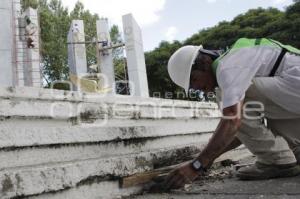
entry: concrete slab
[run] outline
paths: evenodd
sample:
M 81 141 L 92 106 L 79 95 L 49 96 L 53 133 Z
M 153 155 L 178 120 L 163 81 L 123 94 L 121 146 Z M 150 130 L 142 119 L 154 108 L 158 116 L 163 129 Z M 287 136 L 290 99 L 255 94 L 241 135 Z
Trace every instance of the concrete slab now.
M 3 86 L 11 86 L 14 84 L 13 79 L 13 69 L 11 68 L 12 64 L 12 55 L 10 50 L 0 50 L 0 71 L 4 71 L 0 76 L 0 85 Z
M 70 74 L 73 75 L 78 76 L 85 75 L 87 72 L 86 50 L 86 48 L 85 44 L 76 44 L 76 42 L 85 42 L 84 24 L 82 20 L 73 20 L 71 24 L 70 29 L 68 35 L 68 42 L 70 43 L 68 46 L 68 63 L 70 70 Z M 75 91 L 81 88 L 77 88 L 74 84 Z
M 4 169 L 4 168 L 21 167 L 36 165 L 48 164 L 54 162 L 60 162 L 83 161 L 89 159 L 105 158 L 107 157 L 122 156 L 147 152 L 152 151 L 160 151 L 174 149 L 177 147 L 181 148 L 192 147 L 192 146 L 202 148 L 208 141 L 212 134 L 201 134 L 197 135 L 194 135 L 190 135 L 161 137 L 149 139 L 146 139 L 142 141 L 137 140 L 129 142 L 117 142 L 117 141 L 109 143 L 92 143 L 80 146 L 72 144 L 66 145 L 62 145 L 58 147 L 41 146 L 38 148 L 28 148 L 12 150 L 0 150 L 0 170 Z
M 11 16 L 11 10 L 6 10 L 2 9 L 2 11 L 0 8 L 0 17 L 6 20 L 2 20 L 1 24 L 0 39 L 1 44 L 0 48 L 1 52 L 3 50 L 7 50 L 11 51 L 13 43 L 12 45 L 13 38 L 12 40 L 13 35 L 12 33 Z M 2 58 L 3 55 L 0 54 Z M 3 31 L 4 30 L 6 31 Z
M 136 21 L 131 14 L 123 15 L 123 25 L 125 41 L 126 49 L 127 63 L 130 85 L 130 93 L 135 96 L 149 97 L 148 84 L 146 70 L 145 59 L 143 47 L 142 36 L 142 32 L 139 26 Z
M 147 81 L 147 75 L 145 72 L 141 71 L 128 71 L 128 75 L 130 79 L 130 94 L 134 96 L 148 96 L 148 90 L 143 89 L 146 87 L 148 87 L 148 83 L 144 80 L 146 79 Z
M 104 50 L 106 51 L 101 51 L 97 52 L 99 60 L 98 59 L 98 64 L 100 64 L 101 73 L 107 78 L 106 81 L 103 86 L 105 88 L 111 88 L 113 92 L 116 89 L 112 88 L 115 83 L 115 78 L 113 61 L 113 57 L 112 50 Z M 101 48 L 106 47 L 111 45 L 111 40 L 109 30 L 108 20 L 104 18 L 102 18 L 96 22 L 97 29 L 97 33 L 98 41 L 103 42 L 105 42 L 100 44 L 99 43 L 99 48 Z
M 185 160 L 201 150 L 212 134 L 219 120 L 220 113 L 215 104 L 134 97 L 108 96 L 104 95 L 33 88 L 8 87 L 0 88 L 0 159 L 4 161 L 0 162 L 0 198 L 27 198 L 36 196 L 38 198 L 84 198 L 88 199 L 109 198 L 108 196 L 117 195 L 124 196 L 136 193 L 142 189 L 118 189 L 118 179 L 123 176 L 127 176 L 178 163 Z M 107 119 L 107 123 L 102 124 L 103 118 Z
M 12 1 L 10 0 L 1 0 L 0 9 L 10 9 L 12 6 Z

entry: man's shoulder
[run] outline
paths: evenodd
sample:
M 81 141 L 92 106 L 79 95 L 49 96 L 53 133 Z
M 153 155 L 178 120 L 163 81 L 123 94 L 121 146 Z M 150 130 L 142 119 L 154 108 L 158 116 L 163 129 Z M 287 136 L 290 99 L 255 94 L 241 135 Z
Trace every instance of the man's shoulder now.
M 254 48 L 238 48 L 240 49 L 235 49 L 235 50 L 231 52 L 226 54 L 219 62 L 220 65 L 222 65 L 222 69 L 234 67 L 237 67 L 243 65 L 249 65 L 249 63 L 252 63 L 257 58 L 256 56 L 258 52 L 258 50 Z

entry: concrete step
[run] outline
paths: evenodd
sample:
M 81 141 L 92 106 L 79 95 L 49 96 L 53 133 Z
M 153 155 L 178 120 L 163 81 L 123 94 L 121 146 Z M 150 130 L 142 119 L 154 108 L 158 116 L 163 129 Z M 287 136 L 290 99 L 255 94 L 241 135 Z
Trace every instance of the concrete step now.
M 6 169 L 0 171 L 0 198 L 10 198 L 20 196 L 25 196 L 38 195 L 43 193 L 56 192 L 72 188 L 76 188 L 78 186 L 87 185 L 94 180 L 99 182 L 104 181 L 111 181 L 121 176 L 133 175 L 131 174 L 147 171 L 153 169 L 153 164 L 162 159 L 166 160 L 170 159 L 171 160 L 180 154 L 187 151 L 190 153 L 197 150 L 195 146 L 190 146 L 187 148 L 180 148 L 168 150 L 162 150 L 129 155 L 125 156 L 101 158 L 99 159 L 88 159 L 81 161 L 76 161 L 60 164 L 56 163 L 36 166 Z
M 192 154 L 200 151 L 208 141 L 219 121 L 220 113 L 216 104 L 134 97 L 126 96 L 105 95 L 34 88 L 10 88 L 0 88 L 0 198 L 36 198 L 72 198 L 71 196 L 90 199 L 120 194 L 125 195 L 138 192 L 140 188 L 121 190 L 117 187 L 117 179 L 121 177 L 150 170 L 159 167 L 177 163 L 187 158 Z
M 212 134 L 196 134 L 190 135 L 172 136 L 143 139 L 132 139 L 127 141 L 123 140 L 112 142 L 99 143 L 93 142 L 78 144 L 64 144 L 53 146 L 43 146 L 23 148 L 15 148 L 0 150 L 0 170 L 16 167 L 24 167 L 54 163 L 60 163 L 76 161 L 83 161 L 89 159 L 93 159 L 123 156 L 148 152 L 191 146 L 191 145 L 200 147 L 205 145 L 208 141 Z
M 5 117 L 26 117 L 36 119 L 42 118 L 63 119 L 74 119 L 85 122 L 94 122 L 98 120 L 109 119 L 157 119 L 202 118 L 219 118 L 220 114 L 219 110 L 215 108 L 203 107 L 199 107 L 191 106 L 198 104 L 193 104 L 189 107 L 182 107 L 175 105 L 166 105 L 159 101 L 155 103 L 150 101 L 149 103 L 141 104 L 137 103 L 127 104 L 119 102 L 111 103 L 103 99 L 99 99 L 99 102 L 85 102 L 53 100 L 25 100 L 18 98 L 12 99 L 2 99 L 0 102 L 0 116 Z
M 157 138 L 170 136 L 194 134 L 213 132 L 218 124 L 219 119 L 205 119 L 177 120 L 159 120 L 155 121 L 151 120 L 110 120 L 105 124 L 97 123 L 77 125 L 73 125 L 69 122 L 57 120 L 28 119 L 22 118 L 24 119 L 6 119 L 0 123 L 0 149 L 13 148 L 35 147 L 77 144 L 90 143 L 97 143 L 114 141 L 149 138 Z
M 192 154 L 197 152 L 202 149 L 195 146 L 190 146 L 173 149 L 168 149 L 129 155 L 123 156 L 103 158 L 88 159 L 81 161 L 75 161 L 57 164 L 57 163 L 26 167 L 5 169 L 0 171 L 0 198 L 6 198 L 19 197 L 23 196 L 35 198 L 45 198 L 49 199 L 60 198 L 72 198 L 71 196 L 76 193 L 78 195 L 74 198 L 89 198 L 93 199 L 102 198 L 107 198 L 108 195 L 113 194 L 114 198 L 117 196 L 124 196 L 139 193 L 142 187 L 135 187 L 127 189 L 120 189 L 118 185 L 118 177 L 127 176 L 151 170 L 162 161 L 170 163 L 163 166 L 175 164 L 175 159 L 180 160 L 183 154 Z M 244 157 L 250 153 L 244 149 L 240 149 L 230 153 L 226 158 L 239 157 Z M 87 193 L 86 197 L 82 196 Z

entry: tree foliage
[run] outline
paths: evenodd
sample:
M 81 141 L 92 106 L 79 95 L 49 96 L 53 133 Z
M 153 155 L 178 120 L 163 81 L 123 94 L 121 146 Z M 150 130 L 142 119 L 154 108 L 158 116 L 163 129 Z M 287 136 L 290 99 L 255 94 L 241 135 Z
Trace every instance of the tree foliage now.
M 251 38 L 264 37 L 268 37 L 296 47 L 300 49 L 300 0 L 294 0 L 294 3 L 288 7 L 283 11 L 273 8 L 264 9 L 262 8 L 252 9 L 245 13 L 237 16 L 231 21 L 223 21 L 213 27 L 200 30 L 200 31 L 183 41 L 175 41 L 171 42 L 163 41 L 154 50 L 145 53 L 150 93 L 152 96 L 157 92 L 161 93 L 161 97 L 165 97 L 166 92 L 175 93 L 182 90 L 170 80 L 167 70 L 167 64 L 170 57 L 176 50 L 184 45 L 202 45 L 206 48 L 211 49 L 225 49 L 231 46 L 238 38 L 245 37 Z M 41 50 L 44 70 L 43 71 L 44 77 L 49 83 L 56 80 L 68 79 L 67 46 L 67 36 L 72 19 L 80 19 L 84 20 L 86 37 L 87 42 L 96 39 L 96 21 L 99 17 L 85 9 L 83 4 L 78 2 L 73 10 L 69 10 L 63 6 L 61 0 L 22 0 L 23 9 L 29 6 L 39 9 L 41 32 Z M 126 66 L 122 50 L 113 50 L 114 62 L 117 79 L 124 79 L 127 75 L 125 71 Z M 87 45 L 87 55 L 88 65 L 96 64 L 96 50 L 94 45 Z M 111 37 L 113 42 L 122 42 L 122 38 L 118 26 L 113 25 L 111 29 Z M 173 94 L 172 98 L 179 98 Z
M 35 9 L 37 8 L 39 4 L 38 0 L 23 0 L 21 1 L 22 5 L 22 8 L 25 9 L 28 7 L 31 7 Z
M 85 29 L 85 37 L 86 41 L 96 41 L 97 34 L 96 31 L 96 22 L 99 18 L 97 14 L 93 14 L 88 10 L 86 10 L 81 2 L 77 2 L 73 10 L 69 10 L 63 6 L 61 0 L 23 0 L 21 3 L 24 10 L 28 7 L 38 8 L 40 21 L 41 35 L 41 50 L 43 70 L 43 75 L 46 82 L 50 85 L 50 83 L 56 80 L 67 80 L 69 77 L 69 71 L 67 55 L 68 52 L 67 37 L 71 22 L 74 19 L 84 20 Z M 92 65 L 96 63 L 96 47 L 94 43 L 93 45 L 86 45 L 87 51 L 87 64 Z M 119 31 L 117 26 L 113 26 L 112 29 L 113 34 L 120 34 L 115 30 Z
M 124 57 L 123 48 L 115 48 L 117 49 L 113 49 L 113 64 L 114 62 L 116 80 L 128 80 L 126 70 L 126 61 Z M 112 43 L 115 44 L 122 43 L 123 41 L 119 28 L 117 25 L 113 25 L 111 28 L 110 33 Z

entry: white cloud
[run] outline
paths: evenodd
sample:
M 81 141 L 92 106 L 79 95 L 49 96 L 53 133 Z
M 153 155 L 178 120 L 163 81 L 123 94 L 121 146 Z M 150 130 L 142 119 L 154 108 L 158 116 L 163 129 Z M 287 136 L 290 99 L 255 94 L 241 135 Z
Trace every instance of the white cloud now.
M 208 3 L 214 3 L 218 0 L 207 0 Z
M 135 18 L 139 24 L 139 25 L 144 26 L 150 25 L 158 21 L 160 18 L 159 12 L 163 10 L 165 5 L 166 0 L 109 0 L 80 0 L 85 6 L 85 8 L 90 10 L 91 12 L 96 13 L 101 17 L 105 17 L 109 18 L 110 22 L 116 24 L 121 25 L 122 15 L 132 13 Z M 63 4 L 67 6 L 72 10 L 77 0 L 62 0 Z
M 290 0 L 272 0 L 273 2 L 273 4 L 277 5 L 284 4 L 290 2 Z
M 216 3 L 217 1 L 220 2 L 219 0 L 205 0 L 209 3 Z M 232 3 L 232 0 L 226 0 L 227 3 Z
M 178 33 L 178 29 L 176 27 L 172 26 L 168 28 L 165 34 L 165 36 L 167 41 L 173 41 Z

